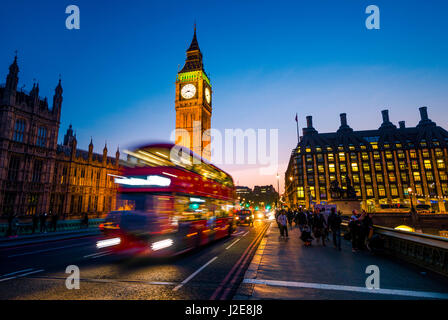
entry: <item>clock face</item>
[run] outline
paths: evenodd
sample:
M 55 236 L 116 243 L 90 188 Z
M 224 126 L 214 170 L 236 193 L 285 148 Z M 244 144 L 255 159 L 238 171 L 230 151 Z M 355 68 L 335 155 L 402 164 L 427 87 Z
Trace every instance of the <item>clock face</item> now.
M 182 97 L 186 99 L 190 99 L 194 97 L 196 93 L 196 87 L 192 84 L 186 84 L 186 85 L 182 87 L 181 92 Z
M 210 90 L 208 87 L 206 87 L 205 92 L 205 97 L 208 104 L 210 104 L 211 99 L 211 95 Z

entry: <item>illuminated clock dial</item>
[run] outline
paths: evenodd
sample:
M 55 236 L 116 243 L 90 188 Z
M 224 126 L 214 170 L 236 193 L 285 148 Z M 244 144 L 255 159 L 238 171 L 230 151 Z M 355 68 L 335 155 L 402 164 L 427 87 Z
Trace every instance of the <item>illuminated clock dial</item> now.
M 211 95 L 210 90 L 208 87 L 206 87 L 205 92 L 205 97 L 208 104 L 210 104 L 211 99 Z
M 188 99 L 190 99 L 194 97 L 196 93 L 196 87 L 192 84 L 188 84 L 184 86 L 183 86 L 181 90 L 181 94 L 183 98 Z

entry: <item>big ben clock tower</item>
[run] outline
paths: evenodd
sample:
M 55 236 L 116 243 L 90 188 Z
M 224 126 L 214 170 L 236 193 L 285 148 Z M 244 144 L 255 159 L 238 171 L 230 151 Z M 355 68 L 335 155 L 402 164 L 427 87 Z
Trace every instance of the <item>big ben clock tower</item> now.
M 196 27 L 195 25 L 193 39 L 190 46 L 187 50 L 185 64 L 182 69 L 178 72 L 176 82 L 176 96 L 175 100 L 176 116 L 176 144 L 187 147 L 197 154 L 210 161 L 210 136 L 208 131 L 211 127 L 212 103 L 212 91 L 210 81 L 204 69 L 202 59 L 202 54 L 199 47 L 196 34 Z

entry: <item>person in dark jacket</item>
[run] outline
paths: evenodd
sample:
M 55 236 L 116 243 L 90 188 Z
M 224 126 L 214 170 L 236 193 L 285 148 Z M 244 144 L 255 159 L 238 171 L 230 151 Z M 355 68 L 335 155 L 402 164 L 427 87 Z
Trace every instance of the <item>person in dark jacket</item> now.
M 362 221 L 361 226 L 363 230 L 363 234 L 364 236 L 363 241 L 364 241 L 363 245 L 370 251 L 371 249 L 369 245 L 371 239 L 373 235 L 373 221 L 372 219 L 373 213 L 367 213 Z
M 360 215 L 356 210 L 352 210 L 352 215 L 349 222 L 349 227 L 352 244 L 352 252 L 355 252 L 359 250 L 359 241 L 361 224 Z
M 307 222 L 307 217 L 306 213 L 302 210 L 301 209 L 298 213 L 297 218 L 297 222 L 299 226 L 300 231 L 303 231 L 304 226 L 307 225 L 308 221 Z
M 313 233 L 318 243 L 320 238 L 322 239 L 322 245 L 325 246 L 325 233 L 324 231 L 326 227 L 326 224 L 325 219 L 320 211 L 321 210 L 316 210 L 312 217 L 312 221 Z
M 52 214 L 51 217 L 51 223 L 53 228 L 53 232 L 56 232 L 57 228 L 57 226 L 58 218 L 59 218 L 57 214 Z
M 341 225 L 342 221 L 341 214 L 340 212 L 336 213 L 336 209 L 335 208 L 331 208 L 331 212 L 328 218 L 328 224 L 330 229 L 332 233 L 334 246 L 340 251 L 341 251 Z
M 46 223 L 47 217 L 47 213 L 45 212 L 40 215 L 40 232 L 42 233 L 46 233 L 47 228 Z

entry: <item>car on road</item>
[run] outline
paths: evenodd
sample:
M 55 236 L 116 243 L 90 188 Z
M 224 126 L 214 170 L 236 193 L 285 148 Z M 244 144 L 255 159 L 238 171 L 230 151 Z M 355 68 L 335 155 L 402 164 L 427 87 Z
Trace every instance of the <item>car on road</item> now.
M 235 216 L 236 221 L 237 225 L 242 225 L 246 224 L 250 226 L 251 225 L 253 225 L 254 217 L 254 216 L 251 211 L 251 210 L 248 209 L 238 210 Z

